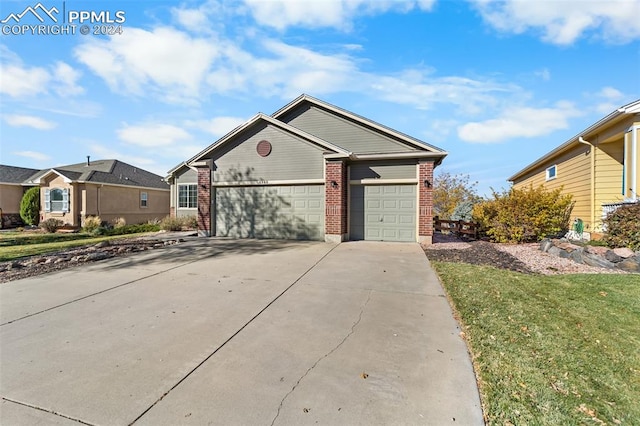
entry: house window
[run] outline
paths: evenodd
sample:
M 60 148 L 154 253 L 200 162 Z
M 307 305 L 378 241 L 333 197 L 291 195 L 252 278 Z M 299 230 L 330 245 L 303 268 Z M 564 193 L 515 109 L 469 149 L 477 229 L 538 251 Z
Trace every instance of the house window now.
M 45 188 L 45 212 L 69 212 L 69 189 L 51 188 L 53 189 Z
M 197 184 L 190 184 L 186 185 L 178 185 L 178 208 L 197 208 Z
M 140 195 L 140 207 L 145 208 L 148 206 L 148 193 L 146 192 L 141 192 Z
M 557 166 L 555 165 L 552 166 L 546 169 L 546 178 L 547 182 L 549 180 L 555 179 L 557 175 Z

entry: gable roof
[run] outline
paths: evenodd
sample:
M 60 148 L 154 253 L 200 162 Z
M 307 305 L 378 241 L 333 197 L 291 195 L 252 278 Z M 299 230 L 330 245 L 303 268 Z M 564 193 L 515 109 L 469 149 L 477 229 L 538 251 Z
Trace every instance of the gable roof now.
M 64 178 L 66 182 L 90 183 L 139 187 L 168 190 L 169 186 L 164 182 L 163 177 L 115 159 L 107 160 L 94 160 L 89 162 L 79 163 L 41 170 L 30 178 L 29 182 L 36 184 L 40 182 L 43 178 L 52 174 L 56 174 Z
M 21 185 L 39 170 L 37 169 L 26 168 L 14 166 L 4 165 L 0 165 L 0 183 L 5 184 L 10 184 Z
M 245 123 L 237 127 L 227 134 L 206 148 L 184 163 L 181 163 L 172 169 L 169 173 L 177 170 L 182 167 L 198 161 L 224 146 L 236 136 L 258 124 L 265 123 L 272 125 L 288 133 L 306 140 L 326 149 L 330 153 L 347 158 L 351 153 L 336 145 L 330 143 L 324 140 L 262 113 L 258 113 Z
M 437 153 L 443 153 L 443 159 L 447 152 L 437 147 L 369 119 L 306 94 L 303 94 L 271 115 L 279 120 L 300 106 L 306 103 L 316 106 L 368 128 L 387 135 L 395 139 L 422 150 L 426 150 Z
M 619 119 L 626 115 L 640 114 L 640 98 L 615 110 L 606 116 L 577 134 L 556 148 L 531 163 L 506 180 L 512 182 L 527 173 L 531 171 L 541 163 L 546 161 L 582 143 L 588 143 L 583 138 L 603 126 Z

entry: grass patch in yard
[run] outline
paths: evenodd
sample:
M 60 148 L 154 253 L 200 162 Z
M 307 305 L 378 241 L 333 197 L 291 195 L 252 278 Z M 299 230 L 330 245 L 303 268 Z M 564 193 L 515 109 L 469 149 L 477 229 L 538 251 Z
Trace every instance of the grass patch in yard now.
M 488 424 L 526 424 L 531 425 L 554 424 L 640 424 L 640 300 L 640 275 L 590 274 L 545 276 L 523 274 L 489 267 L 447 262 L 432 262 L 460 317 L 473 356 Z
M 90 234 L 82 233 L 57 233 L 3 232 L 0 236 L 0 261 L 10 261 L 29 256 L 46 254 L 81 246 L 96 244 L 103 241 L 141 236 L 134 234 L 96 237 Z

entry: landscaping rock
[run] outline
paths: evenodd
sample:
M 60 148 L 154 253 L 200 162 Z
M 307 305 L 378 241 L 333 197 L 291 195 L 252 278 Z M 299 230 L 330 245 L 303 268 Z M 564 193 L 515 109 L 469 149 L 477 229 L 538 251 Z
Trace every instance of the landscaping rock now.
M 550 255 L 557 256 L 559 257 L 560 255 L 561 250 L 557 247 L 555 246 L 551 246 L 547 251 Z
M 580 246 L 567 242 L 558 242 L 554 244 L 554 245 L 559 248 L 569 253 L 570 253 L 580 248 Z
M 640 257 L 634 256 L 635 257 L 630 257 L 616 264 L 616 268 L 629 272 L 640 273 Z
M 633 256 L 637 254 L 630 249 L 625 247 L 623 248 L 617 248 L 613 249 L 613 252 L 617 255 L 625 259 Z
M 584 263 L 590 266 L 600 267 L 610 269 L 614 268 L 615 264 L 596 254 L 590 252 L 588 253 L 584 253 L 582 257 Z
M 613 263 L 618 263 L 622 261 L 623 259 L 622 257 L 618 255 L 612 250 L 608 250 L 605 254 L 604 258 L 609 261 Z
M 598 256 L 604 257 L 607 251 L 609 251 L 610 250 L 606 247 L 596 246 L 587 246 L 586 249 L 587 252 Z
M 548 252 L 548 251 L 553 245 L 553 244 L 550 239 L 546 238 L 542 240 L 540 244 L 539 250 L 543 252 Z
M 110 256 L 108 253 L 104 252 L 94 252 L 96 253 L 91 253 L 86 256 L 85 261 L 97 261 L 109 258 Z
M 582 264 L 584 263 L 583 256 L 583 252 L 585 251 L 581 248 L 577 249 L 579 250 L 575 250 L 570 254 L 570 258 L 577 263 Z

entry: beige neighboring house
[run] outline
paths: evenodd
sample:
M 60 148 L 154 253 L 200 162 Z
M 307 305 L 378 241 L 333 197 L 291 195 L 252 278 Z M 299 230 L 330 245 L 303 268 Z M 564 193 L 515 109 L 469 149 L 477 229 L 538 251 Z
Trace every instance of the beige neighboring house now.
M 624 203 L 633 203 L 639 201 L 640 181 L 640 99 L 617 109 L 550 152 L 532 163 L 509 178 L 514 188 L 519 189 L 530 186 L 537 187 L 543 184 L 548 190 L 563 186 L 563 192 L 572 195 L 575 202 L 575 206 L 572 213 L 572 220 L 581 219 L 584 223 L 586 232 L 602 232 L 602 218 Z
M 25 185 L 24 182 L 37 172 L 37 169 L 26 168 L 6 165 L 0 165 L 0 228 L 19 226 L 24 225 L 20 215 L 20 204 L 23 196 L 28 188 L 35 185 Z
M 124 218 L 127 224 L 143 223 L 150 220 L 161 219 L 169 215 L 170 186 L 160 176 L 118 160 L 103 160 L 91 161 L 88 157 L 86 162 L 42 170 L 33 175 L 25 184 L 41 186 L 41 199 L 40 221 L 53 218 L 62 220 L 66 226 L 81 227 L 88 216 L 99 216 L 103 221 L 111 222 L 120 217 Z

